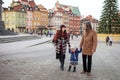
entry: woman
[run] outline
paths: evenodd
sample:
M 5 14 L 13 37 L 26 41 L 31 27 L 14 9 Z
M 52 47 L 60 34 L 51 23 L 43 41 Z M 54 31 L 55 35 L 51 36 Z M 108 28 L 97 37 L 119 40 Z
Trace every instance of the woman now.
M 109 40 L 109 36 L 107 36 L 106 39 L 106 44 L 108 47 Z
M 97 35 L 95 31 L 93 30 L 92 29 L 91 23 L 87 21 L 88 22 L 85 22 L 84 30 L 82 38 L 80 45 L 80 48 L 82 48 L 82 52 L 83 66 L 83 72 L 80 73 L 83 74 L 85 73 L 89 76 L 91 76 L 90 72 L 91 73 L 92 56 L 96 50 L 97 44 Z
M 64 63 L 65 59 L 66 47 L 68 43 L 70 47 L 69 40 L 69 38 L 67 33 L 65 29 L 65 25 L 61 25 L 60 28 L 60 30 L 58 30 L 53 39 L 53 43 L 55 43 L 56 47 L 56 56 L 57 54 L 56 58 L 59 59 L 60 63 L 60 66 L 61 70 L 64 70 Z

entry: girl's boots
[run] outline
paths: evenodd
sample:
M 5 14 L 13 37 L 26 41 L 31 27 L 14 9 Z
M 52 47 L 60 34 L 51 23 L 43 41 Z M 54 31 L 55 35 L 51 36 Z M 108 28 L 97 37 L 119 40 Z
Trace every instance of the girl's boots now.
M 76 67 L 74 67 L 73 70 L 73 72 L 76 72 Z
M 76 72 L 76 67 L 73 67 L 73 72 Z M 70 73 L 71 67 L 71 66 L 69 66 L 68 70 Z
M 71 66 L 70 65 L 68 71 L 72 70 L 71 69 Z

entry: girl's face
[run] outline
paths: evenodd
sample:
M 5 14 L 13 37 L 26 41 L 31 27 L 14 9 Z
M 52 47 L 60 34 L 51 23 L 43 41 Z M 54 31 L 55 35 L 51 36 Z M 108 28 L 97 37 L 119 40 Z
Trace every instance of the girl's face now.
M 70 51 L 75 52 L 75 49 L 73 48 L 70 49 L 72 50 Z

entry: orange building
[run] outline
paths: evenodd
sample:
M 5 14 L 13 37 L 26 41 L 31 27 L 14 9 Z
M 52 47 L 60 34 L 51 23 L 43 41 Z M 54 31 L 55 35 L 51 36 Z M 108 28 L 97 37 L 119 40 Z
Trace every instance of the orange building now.
M 37 5 L 40 10 L 39 13 L 40 11 L 40 26 L 38 26 L 40 30 L 41 29 L 47 29 L 48 27 L 48 12 L 46 8 L 40 4 L 41 5 Z

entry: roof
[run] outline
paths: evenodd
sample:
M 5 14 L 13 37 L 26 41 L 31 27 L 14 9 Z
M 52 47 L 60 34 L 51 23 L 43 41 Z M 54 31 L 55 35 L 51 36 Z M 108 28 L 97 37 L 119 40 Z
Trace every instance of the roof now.
M 98 20 L 93 17 L 91 16 L 93 15 L 89 15 L 87 16 L 80 21 L 89 21 L 93 23 L 98 23 Z
M 63 9 L 61 8 L 57 8 L 59 12 L 63 12 Z
M 28 2 L 28 0 L 22 0 L 20 1 Z
M 60 4 L 60 7 L 68 8 L 70 6 L 66 5 Z
M 21 5 L 17 5 L 17 6 L 5 8 L 3 8 L 5 12 L 6 11 L 14 11 L 21 12 L 25 12 L 25 10 L 22 10 L 25 8 Z
M 65 10 L 65 8 L 68 9 L 69 7 L 69 12 L 71 10 L 73 14 L 78 15 L 76 16 L 81 16 L 80 12 L 78 7 L 71 6 L 67 5 L 59 4 L 59 2 L 56 3 L 60 5 L 60 8 L 64 7 Z
M 31 7 L 35 7 L 36 5 L 34 1 L 29 1 L 29 3 Z
M 76 15 L 81 16 L 80 12 L 78 7 L 71 7 L 71 9 L 74 15 L 75 13 Z
M 40 11 L 49 12 L 47 10 L 43 5 L 39 4 L 40 5 L 37 5 L 40 10 Z
M 19 6 L 15 6 L 12 8 L 16 11 L 21 9 L 22 7 L 22 5 L 17 5 Z

